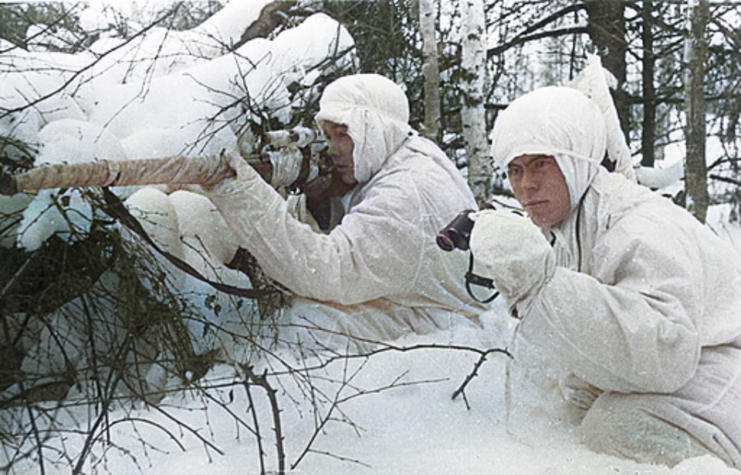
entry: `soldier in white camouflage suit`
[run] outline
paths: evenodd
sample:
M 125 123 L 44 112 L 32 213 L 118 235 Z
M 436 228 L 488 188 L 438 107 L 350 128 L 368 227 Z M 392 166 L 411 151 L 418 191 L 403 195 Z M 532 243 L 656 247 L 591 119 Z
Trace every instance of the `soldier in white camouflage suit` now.
M 408 101 L 401 87 L 384 77 L 372 74 L 360 74 L 340 78 L 328 86 L 322 96 L 316 120 L 326 136 L 338 179 L 346 192 L 339 200 L 343 209 L 338 223 L 326 233 L 319 232 L 292 216 L 284 199 L 239 157 L 230 162 L 239 177 L 223 181 L 208 193 L 239 240 L 239 245 L 255 256 L 265 273 L 298 295 L 284 322 L 307 323 L 328 331 L 365 339 L 388 340 L 410 332 L 425 333 L 459 319 L 475 321 L 483 307 L 468 295 L 461 280 L 466 271 L 467 259 L 462 253 L 443 253 L 436 247 L 435 236 L 460 210 L 477 206 L 465 181 L 450 159 L 432 142 L 418 135 L 408 123 L 409 109 Z
M 517 337 L 545 350 L 571 373 L 564 381 L 564 394 L 586 409 L 579 430 L 586 444 L 596 450 L 641 461 L 673 465 L 690 456 L 713 453 L 735 467 L 741 467 L 741 295 L 741 261 L 735 249 L 683 209 L 646 188 L 599 165 L 605 155 L 605 125 L 599 109 L 587 96 L 570 87 L 545 87 L 518 98 L 497 118 L 492 135 L 494 159 L 506 170 L 514 193 L 530 219 L 503 211 L 483 211 L 476 215 L 470 242 L 478 273 L 493 279 L 514 314 L 521 319 Z

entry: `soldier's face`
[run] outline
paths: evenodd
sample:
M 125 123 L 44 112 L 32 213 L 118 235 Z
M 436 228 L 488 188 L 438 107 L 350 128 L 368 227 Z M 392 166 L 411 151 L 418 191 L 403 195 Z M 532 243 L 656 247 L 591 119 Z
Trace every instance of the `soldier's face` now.
M 570 210 L 570 196 L 567 183 L 554 157 L 546 155 L 521 155 L 509 163 L 507 173 L 515 196 L 522 205 L 530 218 L 537 226 L 543 229 L 549 229 L 559 224 L 568 214 Z
M 332 159 L 334 167 L 334 174 L 344 183 L 348 185 L 353 185 L 357 182 L 354 176 L 354 160 L 353 158 L 354 144 L 348 132 L 347 126 L 326 121 L 322 125 L 322 129 L 328 144 L 328 155 Z

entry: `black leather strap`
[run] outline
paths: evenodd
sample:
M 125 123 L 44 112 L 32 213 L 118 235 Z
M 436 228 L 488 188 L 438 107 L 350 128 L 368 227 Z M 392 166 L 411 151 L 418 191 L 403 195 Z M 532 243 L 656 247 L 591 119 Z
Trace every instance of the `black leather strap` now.
M 469 253 L 469 267 L 465 276 L 466 284 L 466 289 L 469 295 L 475 300 L 481 303 L 489 303 L 499 296 L 499 292 L 496 290 L 492 279 L 480 276 L 473 273 L 474 258 L 473 253 Z M 475 296 L 471 288 L 472 285 L 476 285 L 494 290 L 494 293 L 487 298 L 482 300 Z
M 238 296 L 248 298 L 256 298 L 277 292 L 277 290 L 266 290 L 248 289 L 234 286 L 210 280 L 201 274 L 189 264 L 181 259 L 162 249 L 153 241 L 136 218 L 132 215 L 118 197 L 107 188 L 103 187 L 103 195 L 107 205 L 106 212 L 113 217 L 140 236 L 144 241 L 176 267 L 199 280 L 208 284 L 219 291 Z

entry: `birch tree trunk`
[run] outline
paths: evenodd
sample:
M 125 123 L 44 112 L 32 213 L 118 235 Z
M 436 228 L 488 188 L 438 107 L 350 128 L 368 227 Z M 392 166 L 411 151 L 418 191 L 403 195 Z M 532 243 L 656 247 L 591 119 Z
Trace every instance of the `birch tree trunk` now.
M 704 95 L 704 63 L 707 52 L 707 41 L 705 37 L 705 32 L 709 15 L 709 0 L 688 0 L 687 35 L 685 41 L 685 60 L 686 66 L 684 78 L 686 125 L 686 147 L 685 170 L 686 204 L 687 209 L 701 221 L 705 222 L 709 201 L 707 186 L 706 141 L 706 115 Z
M 424 60 L 423 64 L 424 90 L 424 123 L 422 135 L 434 141 L 438 141 L 441 122 L 440 91 L 439 92 L 440 82 L 437 46 L 435 31 L 435 0 L 419 0 L 419 13 L 420 29 L 423 42 L 423 54 Z
M 461 0 L 462 31 L 461 60 L 462 76 L 464 80 L 461 86 L 463 102 L 461 112 L 461 119 L 464 142 L 469 161 L 468 172 L 468 182 L 480 207 L 491 195 L 493 171 L 488 151 L 489 147 L 486 133 L 485 106 L 484 102 L 486 81 L 486 33 L 484 0 Z

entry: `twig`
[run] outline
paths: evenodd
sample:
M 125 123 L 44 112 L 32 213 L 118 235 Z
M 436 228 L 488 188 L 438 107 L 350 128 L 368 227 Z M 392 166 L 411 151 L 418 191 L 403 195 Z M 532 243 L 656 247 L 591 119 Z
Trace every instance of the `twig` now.
M 123 373 L 113 368 L 110 369 L 106 383 L 108 391 L 101 403 L 99 414 L 88 433 L 77 461 L 72 471 L 72 475 L 77 475 L 82 473 L 83 466 L 92 449 L 93 445 L 98 437 L 96 433 L 105 420 L 106 422 L 104 429 L 105 433 L 108 434 L 108 412 L 113 401 L 113 395 L 118 385 L 123 379 Z M 114 356 L 114 360 L 120 360 L 131 346 L 131 342 L 130 335 L 127 336 Z
M 343 378 L 341 384 L 332 401 L 331 404 L 324 417 L 320 418 L 319 422 L 315 428 L 314 432 L 307 443 L 303 451 L 291 465 L 291 469 L 295 469 L 298 465 L 309 452 L 316 439 L 329 421 L 333 413 L 338 407 L 340 403 L 340 396 L 344 390 L 364 366 L 363 364 L 356 370 L 350 378 L 347 377 L 347 364 L 348 360 L 345 360 L 345 365 L 343 369 Z M 315 391 L 318 392 L 317 386 L 311 385 L 313 395 Z M 312 401 L 315 406 L 316 406 L 316 402 Z
M 186 429 L 189 432 L 195 436 L 206 446 L 214 450 L 220 455 L 224 455 L 224 452 L 215 445 L 209 441 L 203 436 L 195 429 L 180 421 L 176 418 L 156 405 L 152 405 L 148 406 L 159 412 L 182 428 Z
M 330 457 L 344 462 L 349 462 L 357 464 L 368 468 L 372 468 L 372 466 L 361 461 L 356 459 L 352 459 L 334 454 L 330 452 L 312 449 L 310 449 L 309 452 Z
M 253 400 L 248 377 L 243 377 L 243 383 L 248 399 L 250 412 L 252 413 L 254 428 L 254 433 L 257 441 L 259 458 L 260 468 L 260 474 L 265 475 L 266 471 L 265 466 L 265 453 L 262 444 L 262 436 L 260 430 L 259 421 L 257 415 L 257 409 Z
M 305 325 L 291 324 L 296 328 L 304 328 L 309 330 L 320 331 L 330 334 L 342 336 L 357 342 L 364 343 L 377 346 L 377 347 L 364 352 L 348 354 L 338 353 L 325 359 L 320 363 L 312 367 L 304 368 L 304 371 L 312 371 L 324 368 L 338 360 L 353 359 L 364 359 L 374 355 L 393 351 L 403 353 L 412 351 L 425 349 L 442 350 L 454 350 L 475 353 L 484 356 L 493 353 L 501 353 L 511 358 L 512 356 L 507 349 L 482 349 L 469 346 L 450 344 L 419 344 L 408 346 L 398 346 L 374 340 L 351 336 L 346 334 L 325 329 L 310 325 Z M 286 362 L 282 363 L 289 368 L 288 373 L 295 371 Z M 280 375 L 286 373 L 276 372 L 273 375 Z
M 36 447 L 38 451 L 39 460 L 39 464 L 40 474 L 43 475 L 45 474 L 45 469 L 43 451 L 43 445 L 40 436 L 38 427 L 35 420 L 32 407 L 29 405 L 27 408 L 29 415 L 29 419 L 31 424 L 34 437 L 36 441 Z
M 283 436 L 280 415 L 280 410 L 276 396 L 276 392 L 267 381 L 266 374 L 259 376 L 255 374 L 250 366 L 246 365 L 241 365 L 242 369 L 250 380 L 256 385 L 265 389 L 272 411 L 273 421 L 276 443 L 276 447 L 278 463 L 278 475 L 285 475 L 285 455 L 283 443 Z
M 108 426 L 108 430 L 115 425 L 120 424 L 125 422 L 129 422 L 133 424 L 138 423 L 148 424 L 154 427 L 159 429 L 167 435 L 178 447 L 182 452 L 186 452 L 186 448 L 177 438 L 173 433 L 161 424 L 151 420 L 143 418 L 137 417 L 127 417 L 111 422 Z
M 737 186 L 741 186 L 741 181 L 726 177 L 714 174 L 710 174 L 708 178 L 712 179 L 732 184 Z
M 498 350 L 490 349 L 483 353 L 475 364 L 472 370 L 465 379 L 459 388 L 454 391 L 452 395 L 451 399 L 455 400 L 457 396 L 462 395 L 466 403 L 467 408 L 470 409 L 470 407 L 468 404 L 465 393 L 465 389 L 468 384 L 473 378 L 477 376 L 477 372 L 486 360 L 488 355 L 494 352 L 501 351 L 510 356 L 512 356 L 505 350 Z
M 18 277 L 22 275 L 28 265 L 32 260 L 35 254 L 33 254 L 27 258 L 20 267 L 8 281 L 6 285 L 5 285 L 0 293 L 0 298 L 5 298 L 8 291 L 15 282 Z

